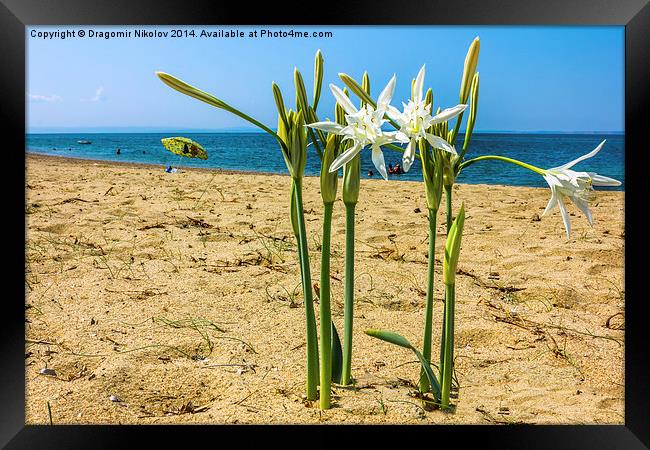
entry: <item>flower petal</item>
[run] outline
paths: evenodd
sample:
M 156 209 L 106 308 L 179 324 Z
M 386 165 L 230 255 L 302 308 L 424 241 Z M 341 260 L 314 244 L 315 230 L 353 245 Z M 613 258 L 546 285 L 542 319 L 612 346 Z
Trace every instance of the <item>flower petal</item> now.
M 381 148 L 378 146 L 372 146 L 372 160 L 375 166 L 385 180 L 388 180 L 387 172 L 385 164 L 385 160 Z
M 542 212 L 542 217 L 545 216 L 553 210 L 557 205 L 558 201 L 558 194 L 556 188 L 561 185 L 558 180 L 554 176 L 547 175 L 543 177 L 548 184 L 551 190 L 551 198 L 548 203 L 543 213 Z
M 607 140 L 603 140 L 596 148 L 587 154 L 584 155 L 570 162 L 558 167 L 557 167 L 553 169 L 560 170 L 568 169 L 570 168 L 574 165 L 584 160 L 592 157 L 598 153 L 604 145 L 606 141 Z
M 403 168 L 405 172 L 409 172 L 408 171 L 413 163 L 415 158 L 415 148 L 416 146 L 415 139 L 411 139 L 408 144 L 403 154 Z
M 429 124 L 435 124 L 447 121 L 457 116 L 461 113 L 466 109 L 468 105 L 464 104 L 458 104 L 456 106 L 442 110 L 442 111 L 434 116 Z
M 361 151 L 363 147 L 358 143 L 344 152 L 335 159 L 330 166 L 329 172 L 335 172 L 341 167 L 352 159 Z
M 620 181 L 604 176 L 595 173 L 589 172 L 587 174 L 591 177 L 593 186 L 619 186 L 622 184 Z
M 557 195 L 553 192 L 551 197 L 543 213 L 542 212 L 542 216 L 545 216 L 553 210 L 557 205 Z
M 574 197 L 570 197 L 572 202 L 584 213 L 590 225 L 593 226 L 593 219 L 592 214 L 589 208 L 588 203 L 587 201 L 579 198 Z
M 346 113 L 350 114 L 354 114 L 358 112 L 357 108 L 354 106 L 348 96 L 339 88 L 335 84 L 330 84 L 329 87 L 337 102 L 345 111 Z
M 394 133 L 393 137 L 396 142 L 403 143 L 407 143 L 411 140 L 410 139 L 406 134 L 401 131 L 398 131 L 394 132 L 387 132 L 386 134 Z
M 426 132 L 426 138 L 429 143 L 432 147 L 438 148 L 453 154 L 458 155 L 454 147 L 450 145 L 447 141 L 440 137 Z
M 563 199 L 558 197 L 557 201 L 559 206 L 562 217 L 564 224 L 567 236 L 567 238 L 570 238 L 571 228 L 570 219 L 569 214 L 564 203 Z
M 338 135 L 343 134 L 342 131 L 345 128 L 339 124 L 335 122 L 327 121 L 321 121 L 323 122 L 318 122 L 307 124 L 306 126 L 324 131 L 330 133 L 336 134 Z
M 387 105 L 386 110 L 386 115 L 390 118 L 395 121 L 399 124 L 401 125 L 400 121 L 399 120 L 401 117 L 402 112 L 392 105 Z
M 413 90 L 414 102 L 419 103 L 422 99 L 422 95 L 423 87 L 425 72 L 425 65 L 423 65 L 419 72 L 417 76 L 414 85 Z
M 389 104 L 392 99 L 396 82 L 396 77 L 394 74 L 384 89 L 380 94 L 377 101 L 377 105 L 378 109 L 382 109 L 385 110 Z

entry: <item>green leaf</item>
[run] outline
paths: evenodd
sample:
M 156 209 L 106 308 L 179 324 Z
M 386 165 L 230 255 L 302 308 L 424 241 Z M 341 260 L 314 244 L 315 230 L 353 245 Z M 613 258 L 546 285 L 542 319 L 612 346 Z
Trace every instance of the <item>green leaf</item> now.
M 364 331 L 368 335 L 390 343 L 409 349 L 413 349 L 413 347 L 407 339 L 400 335 L 396 333 L 388 331 L 373 329 L 369 329 Z
M 290 193 L 291 196 L 290 201 L 290 220 L 292 227 L 293 233 L 297 240 L 299 237 L 298 214 L 296 199 L 296 194 L 295 192 L 296 188 L 295 183 L 292 176 L 291 190 Z
M 332 334 L 331 350 L 332 364 L 332 381 L 336 383 L 341 383 L 342 368 L 343 364 L 342 347 L 338 332 L 337 331 L 333 320 L 331 324 Z
M 465 217 L 464 203 L 462 203 L 458 215 L 451 226 L 445 243 L 445 253 L 443 263 L 443 271 L 444 283 L 447 285 L 454 285 L 461 244 L 463 230 Z
M 364 332 L 371 336 L 398 346 L 412 350 L 416 355 L 429 381 L 430 386 L 436 399 L 439 399 L 441 391 L 440 386 L 431 368 L 430 364 L 418 350 L 414 347 L 411 344 L 406 338 L 396 333 L 388 331 L 372 329 L 369 329 Z
M 441 390 L 440 385 L 433 372 L 431 368 L 430 364 L 418 350 L 414 348 L 412 349 L 421 363 L 421 366 L 424 370 L 430 385 L 431 390 L 437 400 L 441 398 Z

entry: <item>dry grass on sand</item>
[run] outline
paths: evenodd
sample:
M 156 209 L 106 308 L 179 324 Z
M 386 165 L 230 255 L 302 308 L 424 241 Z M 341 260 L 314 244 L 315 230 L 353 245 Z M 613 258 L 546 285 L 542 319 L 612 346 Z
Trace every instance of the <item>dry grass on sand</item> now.
M 286 176 L 218 173 L 206 191 L 212 172 L 192 169 L 169 175 L 160 167 L 70 160 L 27 155 L 26 334 L 26 423 L 49 424 L 48 401 L 54 423 L 505 423 L 624 424 L 624 192 L 600 192 L 593 208 L 594 228 L 572 207 L 573 235 L 567 241 L 559 213 L 538 220 L 550 194 L 547 189 L 476 185 L 457 185 L 455 199 L 465 199 L 467 215 L 457 282 L 456 376 L 460 386 L 455 414 L 424 410 L 412 395 L 419 372 L 412 353 L 362 334 L 367 327 L 397 331 L 420 347 L 427 259 L 427 222 L 422 183 L 364 179 L 357 220 L 356 293 L 353 374 L 357 383 L 352 389 L 334 386 L 333 409 L 324 412 L 302 401 L 305 381 L 304 314 L 295 246 L 287 216 L 289 180 Z M 332 259 L 333 319 L 342 328 L 344 217 L 340 200 L 334 211 Z M 305 208 L 314 281 L 318 280 L 322 206 L 316 177 L 305 179 Z M 441 273 L 438 264 L 434 321 L 434 350 L 438 343 L 442 305 Z M 439 217 L 438 255 L 442 255 L 444 216 Z

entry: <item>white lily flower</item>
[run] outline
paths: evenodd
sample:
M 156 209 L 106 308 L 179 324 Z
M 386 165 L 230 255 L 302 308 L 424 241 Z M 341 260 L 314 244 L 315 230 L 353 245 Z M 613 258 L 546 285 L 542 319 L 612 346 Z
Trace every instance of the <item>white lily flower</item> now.
M 343 140 L 352 140 L 353 145 L 334 160 L 330 166 L 329 171 L 334 172 L 351 160 L 362 150 L 367 146 L 371 147 L 373 163 L 384 179 L 389 179 L 381 146 L 389 143 L 400 142 L 396 132 L 385 132 L 380 128 L 386 121 L 384 116 L 392 98 L 397 77 L 393 76 L 379 96 L 376 109 L 371 105 L 367 104 L 358 110 L 341 89 L 330 83 L 330 88 L 339 105 L 344 109 L 347 126 L 343 126 L 335 122 L 327 121 L 308 124 L 309 127 L 319 129 L 334 134 L 344 136 Z
M 603 140 L 593 151 L 561 166 L 545 170 L 544 178 L 551 188 L 552 196 L 542 216 L 547 215 L 557 206 L 559 206 L 568 238 L 570 238 L 571 227 L 569 215 L 564 201 L 568 198 L 585 214 L 590 225 L 593 225 L 593 219 L 588 203 L 593 201 L 596 195 L 593 186 L 621 186 L 620 181 L 591 172 L 577 172 L 569 169 L 576 164 L 597 154 L 607 140 Z
M 409 100 L 408 104 L 404 103 L 402 113 L 393 106 L 387 106 L 387 113 L 400 127 L 397 138 L 403 143 L 408 143 L 403 156 L 403 167 L 405 172 L 409 170 L 415 158 L 416 139 L 425 138 L 432 146 L 457 155 L 456 149 L 444 139 L 429 133 L 425 131 L 432 125 L 450 120 L 458 115 L 466 109 L 467 105 L 461 104 L 445 109 L 435 116 L 431 116 L 431 105 L 425 104 L 423 93 L 425 66 L 423 65 L 416 78 L 413 89 L 413 98 Z

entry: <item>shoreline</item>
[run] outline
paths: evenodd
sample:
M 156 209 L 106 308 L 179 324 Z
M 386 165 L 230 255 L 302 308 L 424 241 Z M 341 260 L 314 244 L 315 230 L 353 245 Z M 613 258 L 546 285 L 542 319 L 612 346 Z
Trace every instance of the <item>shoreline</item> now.
M 114 165 L 137 168 L 143 168 L 162 167 L 165 165 L 143 163 L 127 161 L 117 161 L 111 160 L 83 158 L 44 154 L 33 151 L 26 150 L 25 154 L 26 168 L 28 159 L 33 158 L 37 160 L 42 160 L 69 161 L 73 164 L 83 164 L 87 163 L 100 164 L 109 167 Z M 247 170 L 239 170 L 215 168 L 206 168 L 182 166 L 178 166 L 184 171 L 191 172 L 202 172 L 217 173 L 227 175 L 259 175 L 289 177 L 289 173 L 282 173 Z M 459 182 L 455 185 L 464 186 L 491 187 L 508 188 L 520 188 L 529 189 L 548 190 L 548 187 L 528 186 L 501 184 L 473 183 L 461 183 Z M 419 183 L 423 180 L 397 179 L 393 176 L 389 181 L 405 182 L 410 183 Z M 376 178 L 362 178 L 363 181 L 370 181 L 377 180 L 381 181 L 381 177 Z M 600 190 L 603 192 L 618 192 L 625 193 L 625 190 Z M 315 175 L 305 175 L 304 178 L 320 178 Z

